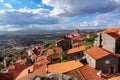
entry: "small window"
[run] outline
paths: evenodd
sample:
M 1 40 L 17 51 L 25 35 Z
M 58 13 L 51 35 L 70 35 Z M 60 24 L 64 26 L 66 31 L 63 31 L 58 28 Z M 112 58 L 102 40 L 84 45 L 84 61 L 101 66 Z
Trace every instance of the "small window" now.
M 105 64 L 110 64 L 110 62 L 111 61 L 107 60 L 106 59 Z

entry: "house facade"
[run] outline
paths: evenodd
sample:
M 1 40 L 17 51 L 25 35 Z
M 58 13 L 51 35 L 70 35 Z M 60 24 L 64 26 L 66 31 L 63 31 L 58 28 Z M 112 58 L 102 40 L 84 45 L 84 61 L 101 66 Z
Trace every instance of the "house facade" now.
M 120 55 L 118 55 L 114 53 L 108 51 L 102 48 L 98 47 L 92 47 L 91 49 L 87 50 L 85 54 L 87 61 L 90 66 L 99 70 L 102 70 L 102 72 L 107 73 L 114 73 L 119 72 L 119 66 L 120 68 L 119 63 L 119 57 Z
M 96 60 L 96 69 L 101 70 L 106 73 L 114 73 L 119 72 L 119 57 L 113 56 L 114 55 L 110 55 L 106 56 L 100 59 Z
M 120 54 L 120 45 L 119 47 L 120 43 L 120 28 L 116 28 L 116 30 L 113 29 L 113 32 L 110 28 L 110 30 L 106 30 L 100 33 L 98 33 L 98 37 L 96 39 L 94 43 L 94 46 L 99 46 L 103 48 L 113 52 L 118 53 Z
M 56 43 L 58 47 L 62 47 L 63 50 L 67 50 L 72 48 L 71 41 L 70 39 L 65 37 L 66 38 L 62 38 L 56 41 Z
M 74 48 L 68 50 L 67 52 L 67 56 L 69 60 L 77 60 L 83 57 L 84 56 L 85 46 L 82 46 Z

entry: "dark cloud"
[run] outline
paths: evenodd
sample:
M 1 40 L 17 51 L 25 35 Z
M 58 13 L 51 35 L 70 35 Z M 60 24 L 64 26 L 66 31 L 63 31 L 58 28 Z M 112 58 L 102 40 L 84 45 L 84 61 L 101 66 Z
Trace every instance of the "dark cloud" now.
M 118 0 L 73 0 L 75 1 L 71 0 L 42 0 L 43 4 L 50 5 L 48 6 L 53 6 L 54 8 L 51 12 L 52 15 L 67 16 L 69 17 L 76 16 L 83 14 L 87 14 L 98 13 L 104 13 L 112 11 L 118 9 L 120 6 L 120 1 Z

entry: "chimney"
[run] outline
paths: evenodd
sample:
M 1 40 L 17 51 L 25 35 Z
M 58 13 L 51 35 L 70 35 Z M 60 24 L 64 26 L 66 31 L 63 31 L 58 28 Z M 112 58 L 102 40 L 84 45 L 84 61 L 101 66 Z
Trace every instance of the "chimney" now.
M 102 71 L 100 69 L 97 73 L 97 74 L 100 78 L 102 74 Z
M 30 74 L 31 73 L 29 68 L 28 70 L 28 74 Z
M 102 34 L 100 32 L 99 37 L 99 47 L 103 48 L 102 47 Z
M 119 36 L 120 34 L 120 29 L 118 32 Z
M 48 65 L 44 65 L 46 66 L 46 73 L 48 73 Z

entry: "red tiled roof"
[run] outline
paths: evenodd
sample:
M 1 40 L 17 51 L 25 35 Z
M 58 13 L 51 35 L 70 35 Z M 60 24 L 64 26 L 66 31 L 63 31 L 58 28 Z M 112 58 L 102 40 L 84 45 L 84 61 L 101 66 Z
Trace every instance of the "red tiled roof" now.
M 61 47 L 55 47 L 52 49 L 56 52 L 54 53 L 61 53 L 63 51 Z
M 19 70 L 15 70 L 15 72 L 14 73 L 17 73 L 18 72 L 19 74 L 17 74 L 17 77 L 13 79 L 17 79 L 18 80 L 21 79 L 22 80 L 21 78 L 25 76 L 29 76 L 29 78 L 34 74 L 34 75 L 43 75 L 46 74 L 46 66 L 45 65 L 49 63 L 49 61 L 48 60 L 41 60 L 40 62 L 36 62 L 36 63 L 34 63 L 34 65 L 31 66 L 21 70 L 20 72 Z M 43 69 L 43 68 L 41 68 L 41 67 L 45 66 L 45 68 L 44 71 L 42 70 L 41 69 Z M 40 69 L 39 72 L 37 71 L 36 70 Z M 28 70 L 30 70 L 30 73 L 28 73 Z M 29 74 L 31 75 L 30 77 Z M 43 71 L 42 73 L 41 71 Z M 40 71 L 41 70 L 41 71 Z M 27 80 L 27 79 L 26 80 Z
M 57 40 L 56 41 L 56 42 L 67 41 L 71 41 L 71 39 L 67 37 L 63 37 Z
M 84 45 L 84 42 L 77 42 L 71 45 L 75 46 L 77 45 L 78 46 Z
M 22 77 L 29 74 L 28 71 L 29 70 L 31 72 L 33 72 L 33 66 L 31 66 L 21 71 L 19 75 L 17 76 L 16 80 L 20 79 Z
M 32 73 L 28 73 L 30 74 L 24 76 L 17 80 L 29 80 L 31 77 L 36 76 L 45 76 L 47 74 L 46 71 L 46 65 L 43 65 L 41 66 L 33 72 Z
M 45 49 L 44 48 L 44 47 L 40 45 L 39 47 L 38 45 L 38 52 L 42 53 Z
M 23 70 L 31 66 L 29 65 L 19 65 L 17 64 L 13 66 L 15 66 L 15 70 L 14 68 L 8 68 L 8 73 L 13 74 L 14 79 L 16 79 L 20 74 Z
M 86 51 L 86 53 L 94 59 L 96 60 L 102 58 L 106 56 L 111 55 L 118 57 L 120 56 L 120 55 L 118 55 L 114 53 L 101 48 L 96 46 L 95 46 L 91 48 Z
M 78 68 L 83 66 L 83 64 L 79 62 L 75 61 L 70 61 L 66 62 L 60 63 L 49 65 L 48 66 L 48 72 L 62 73 L 65 73 Z
M 93 47 L 87 50 L 86 53 L 94 59 L 96 59 L 96 60 L 109 55 L 111 53 L 109 53 L 101 48 L 100 48 L 96 46 L 94 47 Z
M 39 61 L 47 59 L 47 56 L 45 55 L 41 55 L 43 56 L 38 56 L 37 58 L 37 62 L 39 62 Z
M 55 53 L 53 49 L 48 49 L 47 52 L 47 56 L 52 55 Z
M 84 78 L 86 80 L 106 80 L 97 75 L 98 70 L 97 72 L 97 70 L 93 68 L 88 65 L 84 65 L 86 66 L 81 67 L 78 69 L 76 70 L 80 71 L 80 72 Z
M 55 53 L 55 54 L 48 56 L 48 58 L 53 59 L 57 59 L 61 57 L 61 54 L 59 53 Z
M 77 40 L 78 41 L 82 40 L 80 36 L 75 36 L 77 37 L 73 37 L 72 40 Z
M 120 38 L 120 34 L 117 32 L 112 32 L 110 33 L 106 33 L 109 35 L 115 38 Z
M 101 32 L 104 33 L 115 32 L 120 31 L 120 28 L 109 28 L 103 31 Z
M 62 57 L 61 56 L 62 48 L 60 47 L 55 47 L 52 49 L 48 49 L 46 56 L 50 59 L 54 59 Z
M 67 54 L 70 54 L 78 52 L 83 51 L 85 50 L 85 46 L 79 46 L 81 47 L 73 48 L 68 50 Z
M 48 64 L 50 62 L 46 59 L 44 60 L 42 60 L 40 61 L 42 65 Z
M 86 37 L 90 35 L 90 34 L 85 33 L 87 34 L 82 34 L 83 37 Z

